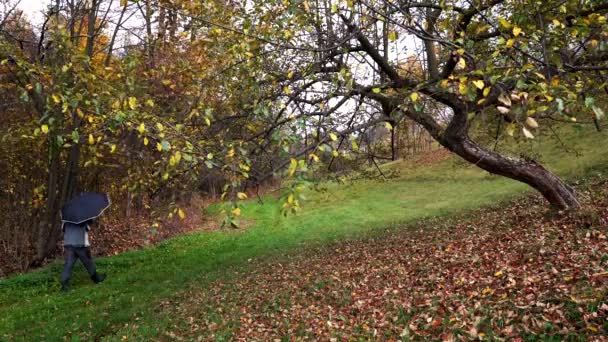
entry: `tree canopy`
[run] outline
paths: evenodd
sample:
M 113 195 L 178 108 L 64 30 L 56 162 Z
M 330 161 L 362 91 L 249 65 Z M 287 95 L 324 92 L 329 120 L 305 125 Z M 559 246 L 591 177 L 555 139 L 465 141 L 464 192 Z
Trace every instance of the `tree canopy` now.
M 550 204 L 562 209 L 579 207 L 576 193 L 532 156 L 514 158 L 494 149 L 479 136 L 480 131 L 494 139 L 534 139 L 538 132 L 560 122 L 589 123 L 600 129 L 604 114 L 600 98 L 608 92 L 606 78 L 608 55 L 607 3 L 600 1 L 467 0 L 463 1 L 342 1 L 320 0 L 289 1 L 91 0 L 52 0 L 44 10 L 43 23 L 32 24 L 16 6 L 18 0 L 0 0 L 0 91 L 4 100 L 0 107 L 6 119 L 0 124 L 2 167 L 8 171 L 1 181 L 0 194 L 8 199 L 5 209 L 22 212 L 29 219 L 13 224 L 34 226 L 38 262 L 55 249 L 59 235 L 58 210 L 78 190 L 96 188 L 111 193 L 124 208 L 135 202 L 159 215 L 185 216 L 177 200 L 211 181 L 219 183 L 228 214 L 226 223 L 236 224 L 247 188 L 278 176 L 286 180 L 284 210 L 295 211 L 300 206 L 298 191 L 307 177 L 334 171 L 336 161 L 366 160 L 373 152 L 368 137 L 380 127 L 392 134 L 407 124 L 416 126 L 450 151 L 485 170 L 526 183 L 543 194 Z

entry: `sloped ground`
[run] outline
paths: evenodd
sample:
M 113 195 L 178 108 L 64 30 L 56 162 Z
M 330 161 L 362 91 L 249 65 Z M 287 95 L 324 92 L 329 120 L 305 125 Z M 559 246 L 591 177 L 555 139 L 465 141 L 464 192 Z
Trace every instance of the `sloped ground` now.
M 329 340 L 373 339 L 382 340 L 410 340 L 495 339 L 522 340 L 574 338 L 601 341 L 608 339 L 608 181 L 596 181 L 591 184 L 593 196 L 579 188 L 585 200 L 585 209 L 576 214 L 550 212 L 539 197 L 530 197 L 516 201 L 506 207 L 480 210 L 468 218 L 427 221 L 413 229 L 392 229 L 374 237 L 312 249 L 267 261 L 251 261 L 245 272 L 241 266 L 231 279 L 204 287 L 193 287 L 173 300 L 163 302 L 158 310 L 172 319 L 164 336 L 168 339 L 220 340 L 224 338 L 250 340 Z M 127 330 L 125 338 L 136 337 L 139 329 L 135 326 Z

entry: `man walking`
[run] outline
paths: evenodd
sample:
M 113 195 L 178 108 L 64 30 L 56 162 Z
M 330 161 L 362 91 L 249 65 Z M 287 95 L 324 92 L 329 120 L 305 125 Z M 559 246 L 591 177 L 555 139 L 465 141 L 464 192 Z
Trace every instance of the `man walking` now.
M 61 284 L 61 291 L 66 293 L 69 289 L 69 282 L 76 259 L 80 259 L 93 281 L 97 284 L 103 282 L 107 275 L 97 273 L 95 263 L 91 255 L 89 244 L 88 232 L 90 228 L 89 224 L 93 222 L 90 220 L 79 224 L 68 222 L 64 222 L 63 228 L 64 234 L 64 256 L 65 260 L 64 267 L 60 280 Z

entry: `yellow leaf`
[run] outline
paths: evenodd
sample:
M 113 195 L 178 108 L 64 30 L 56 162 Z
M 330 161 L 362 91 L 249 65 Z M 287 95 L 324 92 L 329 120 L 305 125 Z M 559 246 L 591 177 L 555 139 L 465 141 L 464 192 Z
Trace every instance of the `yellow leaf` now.
M 475 80 L 477 81 L 473 81 L 473 83 L 477 88 L 481 90 L 482 89 L 484 88 L 485 84 L 483 80 Z
M 530 127 L 533 128 L 538 128 L 539 126 L 537 122 L 534 118 L 530 117 L 529 116 L 526 120 L 526 124 Z
M 236 149 L 232 148 L 228 151 L 227 156 L 229 157 L 233 157 L 235 154 L 235 150 Z
M 337 151 L 333 151 L 332 153 L 333 157 L 338 157 L 339 156 L 339 152 Z
M 164 127 L 161 123 L 157 123 L 156 125 L 158 130 L 161 131 L 165 130 L 164 129 Z
M 92 145 L 95 143 L 95 140 L 92 134 L 89 134 L 88 138 L 88 142 L 91 146 Z
M 156 147 L 158 151 L 162 151 L 163 149 L 162 145 L 161 144 L 157 142 Z
M 59 103 L 61 102 L 61 99 L 59 95 L 55 94 L 53 94 L 52 97 L 53 101 L 58 104 Z
M 116 149 L 116 145 L 114 144 L 112 144 L 111 147 L 111 151 L 109 152 L 114 153 Z
M 490 94 L 491 88 L 489 87 L 485 88 L 483 91 L 483 95 L 484 97 L 488 96 L 489 92 Z
M 307 12 L 310 10 L 310 6 L 308 2 L 308 1 L 305 0 L 303 3 L 304 7 Z
M 185 219 L 186 215 L 184 211 L 180 208 L 179 210 L 178 208 L 178 215 L 181 219 Z
M 296 159 L 292 158 L 291 159 L 288 173 L 289 177 L 293 176 L 297 168 L 298 163 Z
M 125 7 L 127 4 L 127 0 L 120 0 L 120 5 L 121 7 Z
M 410 97 L 413 102 L 416 102 L 419 98 L 419 94 L 416 92 L 414 92 L 410 94 Z
M 505 106 L 510 107 L 512 104 L 511 98 L 505 94 L 501 94 L 498 99 L 498 101 L 505 105 Z
M 146 128 L 145 129 L 145 124 L 143 123 L 141 123 L 138 128 L 139 133 L 142 134 L 145 132 Z
M 514 36 L 516 37 L 520 35 L 522 33 L 522 29 L 520 27 L 516 26 L 515 26 L 512 31 Z
M 486 295 L 494 293 L 494 290 L 488 287 L 486 287 L 482 292 L 483 295 Z
M 248 196 L 246 196 L 248 195 L 242 192 L 238 192 L 237 195 L 238 198 L 242 200 L 247 199 Z
M 374 93 L 380 93 L 381 91 L 381 89 L 376 87 L 377 88 L 373 88 L 372 91 Z
M 385 127 L 389 130 L 393 130 L 393 126 L 392 125 L 390 122 L 385 122 Z
M 290 72 L 287 74 L 287 78 L 290 79 L 293 77 L 293 72 Z
M 144 137 L 143 143 L 144 141 L 144 146 L 147 146 L 149 142 L 148 138 L 146 137 Z
M 41 126 L 41 131 L 45 134 L 47 134 L 49 132 L 49 128 L 48 125 L 45 124 Z
M 461 68 L 462 69 L 466 68 L 466 60 L 465 62 L 464 58 L 460 58 L 457 64 L 457 66 Z
M 499 277 L 503 275 L 503 272 L 501 271 L 499 271 L 494 274 L 495 277 Z
M 523 126 L 522 130 L 525 137 L 529 139 L 534 139 L 534 135 L 527 129 L 524 127 Z
M 507 29 L 511 27 L 511 25 L 507 20 L 503 18 L 499 18 L 500 25 Z
M 241 209 L 237 207 L 238 208 L 234 208 L 231 212 L 234 216 L 240 216 L 241 214 Z
M 318 156 L 314 154 L 310 154 L 309 157 L 311 159 L 316 162 L 320 161 L 319 160 L 319 157 Z
M 506 132 L 509 136 L 513 136 L 516 128 L 516 125 L 512 123 L 506 127 Z
M 397 35 L 395 31 L 390 31 L 388 34 L 388 36 L 389 40 L 394 41 L 397 39 Z
M 137 99 L 134 97 L 129 97 L 128 102 L 129 107 L 131 110 L 135 110 L 137 106 Z
M 207 126 L 210 126 L 211 124 L 211 122 L 209 118 L 205 117 L 204 119 Z
M 462 95 L 466 95 L 468 91 L 468 89 L 466 85 L 462 83 L 459 83 L 459 93 Z
M 289 87 L 285 86 L 283 89 L 284 93 L 288 95 L 292 93 L 291 89 Z
M 329 135 L 331 140 L 334 141 L 338 140 L 337 139 L 337 135 L 333 133 L 330 133 Z
M 85 117 L 84 116 L 84 114 L 80 108 L 78 108 L 76 109 L 77 115 L 81 118 Z
M 506 43 L 506 45 L 509 49 L 510 48 L 514 45 L 514 40 L 512 39 L 508 39 Z

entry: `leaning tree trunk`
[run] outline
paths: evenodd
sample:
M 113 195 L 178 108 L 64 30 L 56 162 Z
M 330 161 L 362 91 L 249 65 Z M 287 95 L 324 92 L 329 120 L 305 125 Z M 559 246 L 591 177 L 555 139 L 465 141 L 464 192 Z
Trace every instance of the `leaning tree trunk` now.
M 581 206 L 573 190 L 556 175 L 534 161 L 515 159 L 507 157 L 486 148 L 474 142 L 468 135 L 469 127 L 467 109 L 453 106 L 454 114 L 445 131 L 431 116 L 411 111 L 406 112 L 408 116 L 425 128 L 430 135 L 443 146 L 467 161 L 491 173 L 507 177 L 527 184 L 540 192 L 551 205 L 560 209 L 574 209 Z
M 504 176 L 527 184 L 540 192 L 552 206 L 561 209 L 572 209 L 580 207 L 580 203 L 576 197 L 573 190 L 556 175 L 534 161 L 520 160 L 507 157 L 483 147 L 471 140 L 468 134 L 469 126 L 467 106 L 456 102 L 448 103 L 455 113 L 445 129 L 432 116 L 422 112 L 406 110 L 405 114 L 411 119 L 423 127 L 431 136 L 435 140 L 448 149 L 469 162 L 491 173 Z M 382 103 L 384 107 L 402 100 L 398 98 L 374 97 L 374 95 L 367 95 Z
M 534 161 L 512 159 L 478 145 L 465 135 L 464 137 L 450 138 L 449 136 L 440 140 L 441 144 L 459 156 L 471 163 L 491 173 L 507 177 L 528 184 L 542 194 L 552 206 L 561 209 L 571 209 L 579 207 L 580 203 L 575 195 L 573 190 L 556 175 Z

